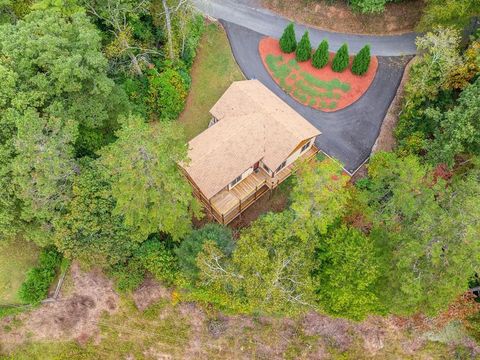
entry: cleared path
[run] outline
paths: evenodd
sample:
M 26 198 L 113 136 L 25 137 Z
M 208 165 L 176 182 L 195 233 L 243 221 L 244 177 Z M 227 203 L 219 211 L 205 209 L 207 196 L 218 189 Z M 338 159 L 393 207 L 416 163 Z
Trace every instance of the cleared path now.
M 221 21 L 227 32 L 235 58 L 247 78 L 252 79 L 258 79 L 283 100 L 303 116 L 321 131 L 322 135 L 317 138 L 316 145 L 328 155 L 341 161 L 348 172 L 352 173 L 367 160 L 378 135 L 384 118 L 389 106 L 393 99 L 402 77 L 405 65 L 411 57 L 378 57 L 379 65 L 375 79 L 369 89 L 357 102 L 346 108 L 333 113 L 325 113 L 300 104 L 284 92 L 272 79 L 263 65 L 258 50 L 259 41 L 264 35 L 241 26 L 225 21 Z
M 252 0 L 192 0 L 195 6 L 201 11 L 207 15 L 217 19 L 221 19 L 242 26 L 259 33 L 279 38 L 285 27 L 290 21 L 287 19 L 262 8 L 255 6 L 256 1 Z M 372 53 L 381 56 L 394 56 L 411 55 L 416 53 L 415 41 L 416 33 L 411 33 L 402 35 L 384 36 L 362 35 L 347 34 L 325 31 L 300 25 L 296 25 L 298 39 L 306 29 L 310 32 L 310 37 L 314 46 L 320 43 L 322 39 L 328 39 L 331 50 L 337 50 L 344 42 L 348 43 L 351 52 L 357 52 L 367 43 L 371 45 Z

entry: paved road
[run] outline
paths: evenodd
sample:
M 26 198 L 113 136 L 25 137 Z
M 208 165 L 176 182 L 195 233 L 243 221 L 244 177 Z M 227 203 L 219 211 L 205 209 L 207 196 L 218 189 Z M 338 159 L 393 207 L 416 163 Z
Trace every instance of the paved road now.
M 279 38 L 283 31 L 289 20 L 255 5 L 257 0 L 192 0 L 199 10 L 212 17 L 224 20 L 247 28 L 263 34 Z M 300 25 L 296 25 L 298 39 L 308 28 L 313 45 L 319 44 L 326 37 L 329 41 L 331 49 L 336 50 L 345 42 L 347 42 L 351 51 L 356 52 L 367 43 L 371 44 L 372 53 L 381 56 L 398 56 L 416 54 L 415 40 L 416 34 L 412 33 L 402 35 L 386 36 L 378 36 L 346 34 L 325 31 Z
M 258 79 L 321 131 L 322 135 L 317 138 L 316 145 L 328 155 L 341 161 L 348 172 L 353 173 L 367 160 L 378 135 L 384 118 L 389 106 L 395 95 L 403 74 L 405 65 L 410 57 L 378 57 L 379 65 L 375 79 L 369 89 L 357 102 L 346 108 L 333 113 L 325 113 L 300 104 L 284 92 L 269 75 L 262 62 L 258 52 L 258 45 L 260 40 L 264 35 L 233 23 L 222 21 L 228 35 L 234 55 L 246 77 L 250 79 Z

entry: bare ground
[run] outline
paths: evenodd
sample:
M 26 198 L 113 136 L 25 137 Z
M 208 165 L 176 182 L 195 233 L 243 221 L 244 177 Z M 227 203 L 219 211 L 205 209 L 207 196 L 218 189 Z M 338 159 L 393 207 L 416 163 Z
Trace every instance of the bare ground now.
M 384 12 L 379 14 L 362 14 L 352 11 L 350 7 L 343 1 L 338 0 L 333 3 L 326 1 L 317 0 L 308 2 L 295 0 L 263 0 L 261 5 L 270 10 L 297 22 L 327 30 L 345 33 L 388 35 L 400 34 L 414 31 L 415 27 L 421 16 L 424 5 L 424 0 L 408 0 L 396 3 L 391 3 L 387 5 Z
M 130 341 L 143 348 L 141 356 L 130 354 L 120 358 L 187 359 L 330 359 L 340 355 L 346 359 L 399 359 L 412 357 L 425 359 L 452 358 L 459 343 L 468 350 L 473 358 L 480 355 L 480 348 L 469 338 L 461 338 L 446 344 L 432 345 L 424 334 L 440 330 L 453 319 L 460 321 L 479 309 L 480 305 L 471 301 L 469 297 L 462 297 L 443 314 L 434 320 L 419 316 L 406 318 L 373 316 L 359 323 L 311 312 L 298 318 L 273 317 L 227 316 L 211 308 L 204 308 L 188 302 L 171 303 L 174 294 L 151 278 L 147 279 L 131 297 L 139 312 L 130 312 L 126 304 L 120 301 L 110 282 L 97 270 L 83 273 L 75 263 L 71 268 L 74 287 L 71 295 L 53 303 L 43 305 L 34 311 L 0 321 L 0 348 L 3 352 L 14 351 L 15 347 L 33 342 L 74 341 L 81 346 L 89 346 L 89 354 L 96 351 L 111 359 L 116 355 L 110 353 L 121 346 L 113 336 L 121 336 L 117 339 L 124 342 L 126 337 L 131 336 Z M 176 341 L 176 330 L 169 330 L 170 326 L 180 329 L 186 329 L 186 341 Z M 163 304 L 155 314 L 145 319 L 145 312 L 152 311 L 159 301 Z M 113 333 L 105 333 L 99 329 L 99 324 L 109 326 Z M 160 340 L 148 341 L 150 332 Z M 6 331 L 6 325 L 17 324 L 13 330 Z M 104 311 L 114 316 L 100 319 Z
M 73 263 L 70 270 L 74 288 L 73 293 L 66 297 L 60 296 L 56 302 L 44 304 L 29 313 L 17 316 L 16 321 L 23 324 L 12 331 L 5 332 L 5 326 L 1 326 L 9 323 L 13 319 L 7 318 L 0 321 L 0 336 L 2 349 L 7 348 L 28 341 L 47 341 L 65 339 L 77 339 L 82 342 L 89 338 L 95 338 L 98 334 L 98 321 L 103 312 L 114 313 L 118 305 L 118 296 L 113 289 L 112 284 L 98 269 L 87 272 L 82 271 L 77 263 Z

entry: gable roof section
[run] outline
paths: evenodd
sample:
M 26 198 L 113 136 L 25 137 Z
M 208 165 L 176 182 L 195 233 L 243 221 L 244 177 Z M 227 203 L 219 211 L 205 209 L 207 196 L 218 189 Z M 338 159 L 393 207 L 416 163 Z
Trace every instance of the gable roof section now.
M 258 161 L 262 160 L 270 169 L 275 170 L 290 155 L 300 142 L 317 136 L 321 133 L 306 120 L 257 80 L 235 81 L 213 107 L 211 113 L 219 122 L 207 129 L 189 142 L 189 153 L 190 163 L 184 167 L 189 175 L 208 199 L 215 195 L 237 177 Z

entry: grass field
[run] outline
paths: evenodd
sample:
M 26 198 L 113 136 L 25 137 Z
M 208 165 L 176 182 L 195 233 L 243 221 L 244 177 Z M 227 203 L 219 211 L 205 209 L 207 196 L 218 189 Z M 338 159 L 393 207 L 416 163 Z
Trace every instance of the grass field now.
M 200 48 L 192 70 L 192 84 L 185 109 L 178 121 L 184 125 L 187 139 L 190 140 L 201 132 L 206 129 L 211 118 L 209 111 L 233 81 L 242 80 L 244 77 L 234 59 L 226 34 L 221 26 L 214 24 L 210 24 L 207 28 L 202 40 L 200 44 Z
M 35 265 L 38 253 L 38 248 L 31 243 L 26 242 L 22 240 L 18 240 L 5 243 L 0 243 L 0 305 L 13 304 L 20 302 L 17 296 L 18 290 L 25 277 L 26 271 L 34 265 Z

